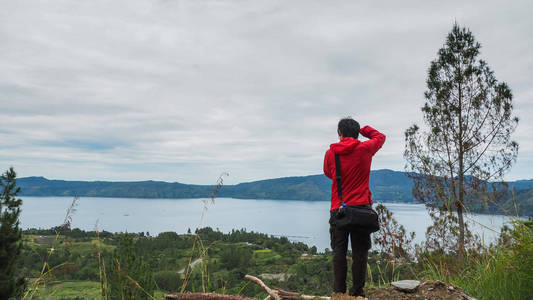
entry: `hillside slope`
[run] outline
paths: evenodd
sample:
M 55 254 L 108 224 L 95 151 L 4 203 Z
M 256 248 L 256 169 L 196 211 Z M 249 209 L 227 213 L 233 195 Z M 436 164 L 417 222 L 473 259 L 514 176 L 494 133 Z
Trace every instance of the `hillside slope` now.
M 43 177 L 27 177 L 16 180 L 21 190 L 20 196 L 64 196 L 101 197 L 148 198 L 171 198 L 176 199 L 209 197 L 213 186 L 185 184 L 176 182 L 148 181 L 126 182 L 48 180 Z M 277 178 L 223 186 L 218 195 L 220 197 L 227 197 L 249 199 L 296 200 L 319 201 L 326 201 L 330 199 L 332 181 L 323 175 L 311 175 L 309 176 Z M 372 171 L 370 177 L 370 185 L 374 201 L 387 202 L 416 203 L 411 192 L 413 184 L 405 172 L 384 169 Z M 508 183 L 511 187 L 515 188 L 517 201 L 522 215 L 533 215 L 533 180 L 521 180 Z M 512 201 L 508 201 L 502 206 L 509 211 L 514 211 Z
M 201 198 L 209 196 L 213 186 L 163 182 L 159 181 L 117 182 L 95 181 L 78 181 L 50 180 L 43 177 L 27 177 L 16 180 L 21 190 L 21 195 L 28 196 L 75 196 L 146 198 Z M 292 200 L 329 201 L 331 190 L 331 180 L 323 175 L 310 175 L 312 176 L 291 177 L 263 180 L 232 185 L 225 185 L 220 191 L 219 196 L 249 199 L 271 199 Z M 371 171 L 370 184 L 374 199 L 379 201 L 412 202 L 413 200 L 411 193 L 412 184 L 410 179 L 402 172 L 386 170 Z

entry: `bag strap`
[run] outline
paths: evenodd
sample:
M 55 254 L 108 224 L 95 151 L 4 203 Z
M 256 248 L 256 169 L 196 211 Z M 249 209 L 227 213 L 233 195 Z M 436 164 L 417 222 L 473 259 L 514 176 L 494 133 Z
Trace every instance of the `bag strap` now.
M 346 206 L 346 205 L 343 200 L 342 195 L 342 182 L 340 158 L 339 154 L 335 154 L 335 166 L 336 174 L 337 190 L 338 196 L 341 202 L 341 206 Z M 372 205 L 371 202 L 370 198 L 369 196 L 368 201 L 370 206 Z
M 342 185 L 341 172 L 341 168 L 339 154 L 335 154 L 335 168 L 336 174 L 337 190 L 338 196 L 342 204 L 344 204 L 344 202 L 342 198 Z

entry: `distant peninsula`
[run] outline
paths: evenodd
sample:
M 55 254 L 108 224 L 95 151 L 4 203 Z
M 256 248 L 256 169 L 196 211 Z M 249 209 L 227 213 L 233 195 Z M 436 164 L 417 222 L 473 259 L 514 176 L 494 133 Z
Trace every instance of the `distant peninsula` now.
M 92 197 L 151 198 L 171 198 L 176 199 L 199 198 L 208 198 L 213 188 L 213 185 L 203 185 L 185 184 L 177 182 L 149 181 L 121 182 L 95 181 L 78 181 L 50 180 L 43 177 L 26 177 L 17 179 L 17 184 L 21 189 L 20 196 L 69 196 Z M 323 175 L 312 175 L 308 176 L 277 178 L 229 185 L 225 185 L 220 189 L 218 197 L 226 197 L 246 199 L 296 200 L 317 201 L 329 201 L 331 193 L 331 180 Z M 370 187 L 374 201 L 381 202 L 418 203 L 413 197 L 411 192 L 413 185 L 412 181 L 405 172 L 382 169 L 372 171 L 370 177 Z M 516 191 L 517 201 L 520 205 L 521 215 L 533 215 L 533 179 L 527 180 L 514 181 L 509 183 Z M 512 208 L 511 203 L 507 204 L 504 203 L 504 207 Z

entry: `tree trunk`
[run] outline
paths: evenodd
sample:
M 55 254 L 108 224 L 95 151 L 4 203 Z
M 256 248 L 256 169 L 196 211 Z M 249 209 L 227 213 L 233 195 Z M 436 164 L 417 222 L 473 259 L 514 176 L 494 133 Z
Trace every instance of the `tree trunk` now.
M 462 92 L 461 83 L 459 83 L 458 91 L 459 93 L 459 114 L 458 118 L 459 128 L 459 147 L 458 151 L 459 169 L 458 173 L 459 181 L 459 198 L 456 204 L 457 211 L 459 224 L 458 257 L 460 264 L 464 263 L 465 246 L 464 223 L 463 215 L 464 197 L 464 153 L 465 149 L 464 145 L 463 136 L 464 132 L 463 131 L 462 106 Z
M 459 237 L 458 244 L 459 248 L 458 257 L 460 264 L 464 264 L 465 246 L 465 236 L 463 212 L 462 201 L 460 200 L 457 204 L 457 210 L 459 226 Z M 460 198 L 462 198 L 462 194 L 460 194 Z

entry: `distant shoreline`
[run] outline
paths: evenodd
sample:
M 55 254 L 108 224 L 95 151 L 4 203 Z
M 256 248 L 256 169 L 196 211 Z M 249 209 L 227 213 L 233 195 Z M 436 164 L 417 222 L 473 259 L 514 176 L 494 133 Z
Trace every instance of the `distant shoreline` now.
M 17 179 L 17 184 L 21 189 L 20 196 L 44 197 L 92 197 L 146 199 L 201 199 L 210 198 L 214 185 L 195 185 L 176 182 L 149 181 L 123 182 L 50 180 L 43 177 L 26 177 Z M 305 176 L 277 178 L 222 186 L 218 191 L 217 198 L 290 201 L 330 201 L 332 180 L 322 174 Z M 371 171 L 369 185 L 372 192 L 372 197 L 375 202 L 420 204 L 412 195 L 413 182 L 405 172 L 383 169 Z M 509 186 L 516 190 L 516 198 L 523 215 L 533 215 L 533 179 L 509 182 Z M 514 204 L 509 199 L 505 199 L 502 207 L 509 211 L 514 211 Z M 480 204 L 471 209 L 477 213 L 484 213 L 485 208 Z M 499 206 L 493 205 L 488 210 L 493 211 L 499 210 Z
M 111 197 L 89 196 L 82 196 L 84 197 L 79 197 L 80 199 L 85 198 L 110 199 L 121 199 L 144 200 L 148 201 L 155 200 L 170 200 L 174 201 L 187 200 L 210 200 L 210 197 L 196 198 L 143 198 L 121 197 Z M 216 197 L 215 201 L 219 200 L 228 199 L 236 200 L 253 201 L 265 201 L 288 202 L 322 202 L 329 203 L 330 200 L 307 200 L 272 199 L 260 199 L 246 198 L 224 197 Z M 374 200 L 374 206 L 382 203 L 387 204 L 394 204 L 411 205 L 426 206 L 422 203 L 404 202 L 392 201 Z M 484 212 L 473 212 L 473 214 L 484 215 L 498 216 L 507 217 L 515 217 L 499 212 L 500 213 Z M 22 198 L 28 197 L 32 198 L 71 198 L 74 196 L 31 196 L 23 195 L 19 197 Z M 524 215 L 519 217 L 522 219 L 527 218 L 530 216 Z

